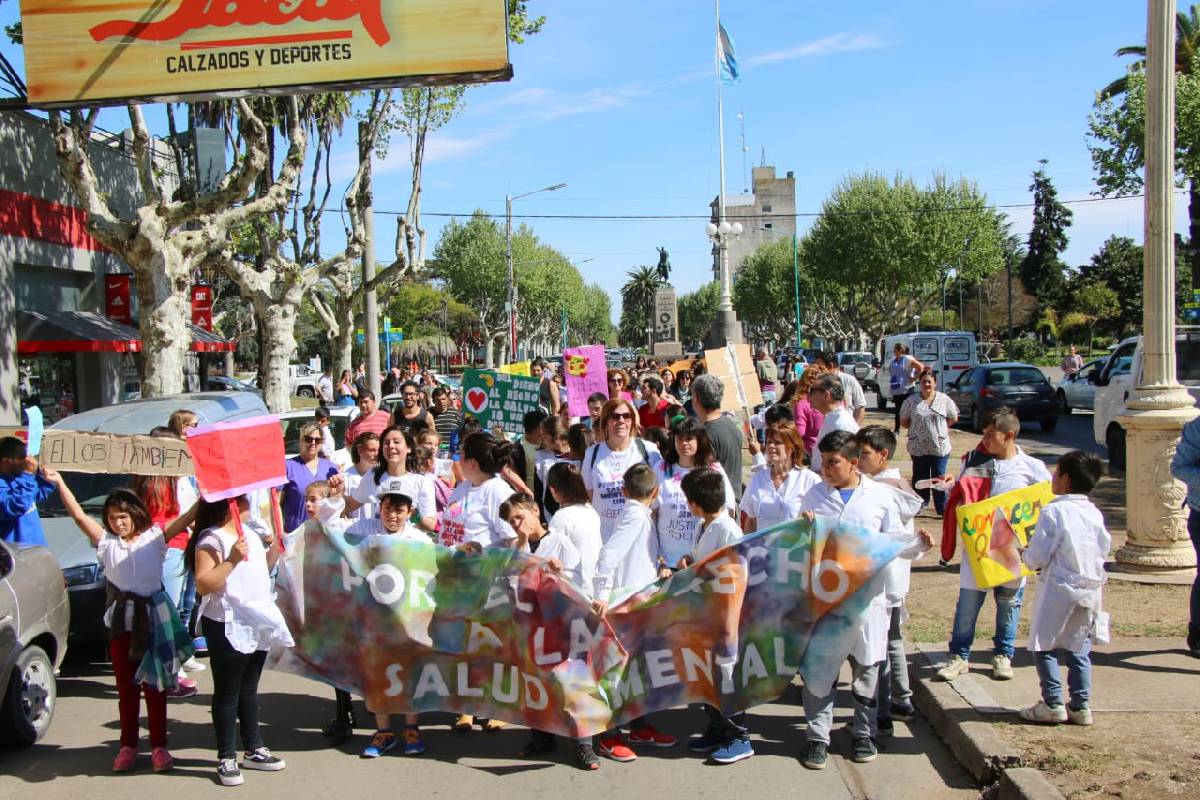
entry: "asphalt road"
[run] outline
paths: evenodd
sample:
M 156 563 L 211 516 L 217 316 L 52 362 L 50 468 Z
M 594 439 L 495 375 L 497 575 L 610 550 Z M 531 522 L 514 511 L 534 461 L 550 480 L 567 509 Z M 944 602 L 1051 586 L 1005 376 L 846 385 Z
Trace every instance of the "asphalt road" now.
M 896 735 L 873 764 L 856 765 L 836 752 L 849 752 L 849 735 L 838 729 L 848 721 L 848 692 L 843 685 L 834 734 L 834 752 L 824 772 L 806 771 L 798 761 L 804 735 L 798 688 L 793 687 L 780 702 L 752 709 L 749 715 L 757 756 L 726 767 L 708 765 L 682 747 L 652 751 L 629 765 L 605 760 L 599 771 L 587 774 L 573 767 L 567 741 L 550 760 L 522 760 L 515 757 L 528 732 L 515 728 L 492 734 L 453 734 L 448 715 L 433 715 L 424 728 L 429 752 L 412 759 L 393 754 L 372 762 L 357 758 L 370 733 L 365 729 L 342 749 L 330 749 L 319 730 L 332 714 L 332 693 L 327 687 L 282 673 L 266 672 L 260 694 L 262 729 L 266 744 L 287 760 L 287 769 L 280 773 L 246 772 L 240 796 L 310 798 L 355 798 L 396 796 L 474 798 L 644 798 L 809 796 L 835 800 L 879 797 L 920 800 L 976 798 L 979 791 L 925 722 L 896 723 Z M 169 736 L 177 767 L 171 774 L 151 773 L 146 743 L 136 772 L 116 776 L 110 772 L 118 741 L 116 695 L 109 666 L 76 658 L 69 661 L 59 682 L 60 700 L 51 729 L 44 740 L 27 750 L 0 752 L 0 799 L 126 800 L 130 797 L 229 797 L 216 778 L 208 704 L 211 682 L 208 672 L 198 673 L 200 696 L 169 703 Z M 655 715 L 660 727 L 682 738 L 700 729 L 704 718 L 698 710 L 680 709 Z

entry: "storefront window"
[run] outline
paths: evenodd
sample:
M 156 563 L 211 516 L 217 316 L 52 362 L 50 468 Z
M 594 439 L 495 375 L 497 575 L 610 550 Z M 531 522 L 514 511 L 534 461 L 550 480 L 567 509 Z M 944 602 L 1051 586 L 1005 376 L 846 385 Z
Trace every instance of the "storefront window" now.
M 77 393 L 75 354 L 63 354 L 44 354 L 22 357 L 18 361 L 20 394 L 22 407 L 37 405 L 41 410 L 48 425 L 76 412 Z

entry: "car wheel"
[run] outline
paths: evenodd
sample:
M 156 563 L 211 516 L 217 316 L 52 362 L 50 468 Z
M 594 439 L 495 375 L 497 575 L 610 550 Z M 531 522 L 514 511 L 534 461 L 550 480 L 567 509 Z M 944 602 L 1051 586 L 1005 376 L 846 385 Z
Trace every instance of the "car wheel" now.
M 1072 408 L 1068 401 L 1064 391 L 1060 389 L 1057 393 L 1058 400 L 1061 414 L 1068 415 L 1072 414 Z
M 1057 417 L 1045 417 L 1040 420 L 1041 431 L 1045 433 L 1053 433 L 1056 429 L 1058 422 Z
M 972 429 L 977 431 L 982 432 L 984 427 L 984 423 L 983 412 L 977 403 L 973 408 L 972 412 L 971 423 Z
M 297 390 L 297 396 L 305 398 L 311 398 L 315 397 L 315 392 L 313 388 L 309 387 L 302 387 Z
M 16 660 L 0 712 L 0 738 L 13 745 L 28 746 L 40 739 L 49 729 L 55 706 L 57 695 L 53 664 L 44 650 L 37 646 L 32 645 L 23 649 Z
M 1113 424 L 1108 429 L 1106 433 L 1106 444 L 1110 468 L 1123 471 L 1126 466 L 1126 446 L 1124 430 L 1119 425 Z

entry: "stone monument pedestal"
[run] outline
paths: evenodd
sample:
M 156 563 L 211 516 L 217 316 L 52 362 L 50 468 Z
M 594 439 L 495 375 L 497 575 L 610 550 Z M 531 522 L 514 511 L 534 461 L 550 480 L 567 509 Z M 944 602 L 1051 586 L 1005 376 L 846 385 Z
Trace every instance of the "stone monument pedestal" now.
M 719 311 L 705 340 L 705 349 L 714 349 L 723 347 L 728 343 L 741 344 L 743 341 L 741 325 L 734 310 Z

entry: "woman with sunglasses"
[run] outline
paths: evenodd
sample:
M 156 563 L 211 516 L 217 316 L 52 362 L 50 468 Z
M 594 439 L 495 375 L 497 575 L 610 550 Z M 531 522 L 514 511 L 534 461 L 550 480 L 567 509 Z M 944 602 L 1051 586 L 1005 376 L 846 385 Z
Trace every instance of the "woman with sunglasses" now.
M 313 421 L 305 424 L 300 430 L 300 454 L 286 461 L 287 483 L 283 486 L 282 501 L 282 512 L 285 531 L 293 531 L 306 521 L 305 496 L 308 485 L 317 480 L 341 481 L 340 472 L 336 465 L 321 455 L 324 439 L 323 434 L 317 423 Z
M 598 423 L 605 436 L 604 441 L 593 445 L 585 452 L 581 470 L 585 486 L 592 498 L 592 504 L 601 518 L 602 539 L 606 540 L 614 529 L 626 501 L 623 492 L 625 471 L 636 463 L 643 462 L 656 469 L 662 460 L 658 448 L 652 443 L 639 438 L 639 420 L 632 401 L 622 398 L 608 400 L 602 409 Z
M 670 394 L 682 405 L 687 404 L 691 397 L 691 391 L 692 373 L 688 370 L 684 369 L 679 371 L 676 375 L 674 380 L 669 386 Z
M 629 380 L 627 373 L 622 368 L 613 368 L 608 370 L 607 376 L 608 384 L 608 394 L 610 399 L 619 397 L 628 401 L 633 400 L 632 396 L 628 390 Z

